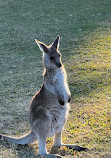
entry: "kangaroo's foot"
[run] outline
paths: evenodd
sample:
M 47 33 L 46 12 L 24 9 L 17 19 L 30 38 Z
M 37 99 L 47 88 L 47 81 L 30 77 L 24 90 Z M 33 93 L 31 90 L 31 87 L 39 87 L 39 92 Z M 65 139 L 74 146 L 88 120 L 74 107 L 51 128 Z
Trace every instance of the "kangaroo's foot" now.
M 77 145 L 69 144 L 61 144 L 61 146 L 64 146 L 70 149 L 76 150 L 79 151 L 84 151 L 82 150 L 87 151 L 88 149 Z
M 55 147 L 59 147 L 64 146 L 70 149 L 77 150 L 77 151 L 88 150 L 88 149 L 77 145 L 69 144 L 62 144 L 61 137 L 61 131 L 60 133 L 56 133 L 54 139 L 54 145 Z
M 62 158 L 60 155 L 48 154 L 44 155 L 41 155 L 43 156 L 39 155 L 38 154 L 37 158 Z

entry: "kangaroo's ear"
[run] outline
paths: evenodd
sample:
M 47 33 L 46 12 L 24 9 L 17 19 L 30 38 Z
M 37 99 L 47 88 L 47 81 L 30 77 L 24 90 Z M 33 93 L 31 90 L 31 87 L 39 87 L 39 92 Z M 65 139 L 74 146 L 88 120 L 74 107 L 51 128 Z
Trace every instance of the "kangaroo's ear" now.
M 46 45 L 42 42 L 41 42 L 36 39 L 35 40 L 35 41 L 39 47 L 39 49 L 43 52 L 48 53 L 48 49 Z
M 52 47 L 56 47 L 54 48 L 59 49 L 59 46 L 60 36 L 58 35 L 52 45 Z

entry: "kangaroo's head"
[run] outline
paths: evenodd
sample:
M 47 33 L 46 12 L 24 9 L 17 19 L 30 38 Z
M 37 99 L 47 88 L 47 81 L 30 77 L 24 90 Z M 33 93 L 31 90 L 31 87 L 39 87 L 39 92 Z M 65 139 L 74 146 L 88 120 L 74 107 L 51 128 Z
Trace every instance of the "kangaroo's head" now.
M 40 49 L 43 53 L 43 57 L 44 65 L 46 69 L 51 69 L 60 68 L 62 65 L 61 57 L 61 53 L 59 51 L 59 46 L 60 36 L 58 35 L 54 42 L 49 46 L 45 45 L 44 43 L 39 41 L 36 39 L 35 40 Z

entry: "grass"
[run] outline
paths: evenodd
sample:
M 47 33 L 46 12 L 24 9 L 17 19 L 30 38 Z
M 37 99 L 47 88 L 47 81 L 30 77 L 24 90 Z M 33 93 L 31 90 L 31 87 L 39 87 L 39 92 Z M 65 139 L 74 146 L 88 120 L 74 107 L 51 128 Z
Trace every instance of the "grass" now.
M 81 157 L 82 158 L 104 158 L 111 157 L 111 149 L 110 145 L 111 137 L 111 128 L 110 124 L 111 112 L 111 39 L 111 4 L 110 0 L 103 1 L 97 0 L 89 1 L 85 2 L 81 0 L 59 1 L 58 0 L 54 1 L 48 0 L 49 1 L 31 0 L 24 1 L 20 0 L 18 1 L 6 0 L 0 0 L 1 36 L 1 40 L 0 44 L 1 50 L 0 56 L 1 56 L 0 70 L 1 74 L 0 81 L 1 95 L 0 118 L 0 133 L 19 136 L 28 132 L 30 128 L 28 120 L 29 118 L 29 109 L 30 101 L 37 90 L 38 91 L 42 83 L 42 55 L 34 42 L 35 37 L 48 44 L 55 38 L 57 34 L 61 35 L 60 51 L 61 51 L 64 63 L 67 71 L 69 84 L 72 95 L 71 107 L 69 117 L 63 132 L 63 143 L 71 143 L 81 145 L 90 149 L 86 152 L 77 152 L 64 148 L 51 150 L 52 142 L 52 138 L 48 138 L 47 143 L 48 152 L 49 151 L 60 154 L 65 158 Z M 0 145 L 0 158 L 15 158 L 36 157 L 38 145 L 36 144 L 26 147 L 27 146 L 19 146 L 2 142 Z

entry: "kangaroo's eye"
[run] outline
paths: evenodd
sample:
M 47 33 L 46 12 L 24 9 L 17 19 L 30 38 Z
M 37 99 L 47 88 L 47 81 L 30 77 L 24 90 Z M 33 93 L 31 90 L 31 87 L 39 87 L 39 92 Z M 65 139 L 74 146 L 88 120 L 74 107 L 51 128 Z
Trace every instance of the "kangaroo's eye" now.
M 50 57 L 50 60 L 53 60 L 54 58 L 55 57 Z

